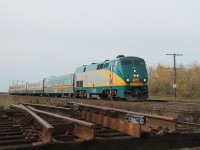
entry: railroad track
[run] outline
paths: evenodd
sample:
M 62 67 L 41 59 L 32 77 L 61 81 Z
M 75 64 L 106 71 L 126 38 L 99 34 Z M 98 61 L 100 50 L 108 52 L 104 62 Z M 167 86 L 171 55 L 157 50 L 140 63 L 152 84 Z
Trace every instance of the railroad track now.
M 66 107 L 58 107 L 42 105 L 26 104 L 11 105 L 9 110 L 4 111 L 4 114 L 1 115 L 0 131 L 0 149 L 20 149 L 35 148 L 43 146 L 50 144 L 58 144 L 81 143 L 87 141 L 102 141 L 131 139 L 140 138 L 142 134 L 149 134 L 151 135 L 156 134 L 177 133 L 177 128 L 176 119 L 168 117 L 163 117 L 132 112 L 109 108 L 104 107 L 100 107 L 89 105 L 72 103 L 68 103 Z
M 186 133 L 199 134 L 200 132 L 200 124 L 195 123 L 191 123 L 179 121 L 177 122 L 178 132 L 181 133 Z
M 22 120 L 18 123 L 11 119 L 7 116 L 1 116 L 0 119 L 1 120 L 0 127 L 0 149 L 8 149 L 25 148 L 23 149 L 32 147 L 32 143 L 38 142 L 38 138 L 36 136 L 34 137 L 28 138 L 28 136 L 26 136 L 26 134 L 28 130 L 30 131 L 35 127 L 24 127 L 18 124 L 21 123 L 23 124 Z M 12 111 L 13 114 L 14 113 L 18 116 L 22 116 L 24 115 L 20 112 L 16 111 Z M 10 114 L 11 114 L 11 112 L 6 112 Z
M 73 134 L 70 132 L 73 131 L 73 123 L 69 122 L 62 121 L 66 119 L 61 120 L 49 119 L 46 118 L 44 119 L 23 105 L 12 105 L 10 110 L 6 112 L 5 111 L 6 116 L 2 116 L 0 119 L 4 121 L 1 123 L 1 127 L 0 140 L 1 138 L 0 146 L 1 144 L 0 149 L 4 150 L 7 149 L 21 149 L 34 148 L 43 146 L 47 144 L 55 143 L 56 144 L 61 143 L 59 144 L 76 143 L 81 142 L 81 141 L 77 132 Z M 84 125 L 93 126 L 93 124 L 87 123 Z
M 148 105 L 149 103 L 149 105 L 153 104 L 154 106 L 154 104 L 170 106 L 171 105 L 175 105 L 184 106 L 182 107 L 187 106 L 192 106 L 197 105 L 195 106 L 200 106 L 200 102 L 198 101 L 187 101 L 165 100 L 161 100 L 151 99 L 143 101 L 121 101 L 117 100 L 112 101 L 108 99 L 109 100 L 95 99 L 71 99 L 61 98 L 57 98 L 61 101 L 63 101 L 63 99 L 64 99 L 68 101 L 80 102 L 80 101 L 84 102 L 85 101 L 87 102 L 88 101 L 100 103 L 100 102 L 102 103 L 106 102 L 104 103 L 114 103 L 112 102 L 117 103 L 128 104 L 132 105 L 131 104 L 135 105 L 140 104 L 144 104 Z
M 127 102 L 121 102 L 119 101 L 115 102 L 109 101 L 93 100 L 81 100 L 77 99 L 73 102 L 83 103 L 82 104 L 96 105 L 104 107 L 107 106 L 118 109 L 122 109 L 136 112 L 143 113 L 152 114 L 161 116 L 165 116 L 172 117 L 176 118 L 181 121 L 187 121 L 191 123 L 200 123 L 200 105 L 196 103 L 183 103 L 167 102 L 163 103 L 159 102 L 137 102 L 133 103 Z

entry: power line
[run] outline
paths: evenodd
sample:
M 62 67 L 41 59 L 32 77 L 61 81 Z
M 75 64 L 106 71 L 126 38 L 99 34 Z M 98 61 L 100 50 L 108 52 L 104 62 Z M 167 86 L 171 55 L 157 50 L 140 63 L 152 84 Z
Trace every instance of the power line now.
M 176 56 L 183 56 L 183 54 L 179 54 L 173 53 L 175 54 L 165 54 L 168 55 L 172 55 L 174 59 L 174 65 L 173 69 L 174 73 L 174 82 L 173 86 L 174 90 L 174 96 L 176 100 L 176 86 L 177 88 L 176 82 L 177 74 L 176 73 L 177 69 L 176 64 Z

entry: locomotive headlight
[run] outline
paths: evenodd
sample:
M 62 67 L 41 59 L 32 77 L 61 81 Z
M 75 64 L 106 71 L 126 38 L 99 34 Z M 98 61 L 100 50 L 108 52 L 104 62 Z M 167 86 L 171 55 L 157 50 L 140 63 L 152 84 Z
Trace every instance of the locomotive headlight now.
M 146 82 L 146 79 L 144 79 L 144 82 Z
M 136 72 L 135 68 L 133 71 Z
M 137 74 L 137 77 L 139 77 L 139 74 Z
M 127 79 L 127 82 L 130 82 L 130 79 Z
M 135 77 L 136 77 L 136 74 L 132 75 Z

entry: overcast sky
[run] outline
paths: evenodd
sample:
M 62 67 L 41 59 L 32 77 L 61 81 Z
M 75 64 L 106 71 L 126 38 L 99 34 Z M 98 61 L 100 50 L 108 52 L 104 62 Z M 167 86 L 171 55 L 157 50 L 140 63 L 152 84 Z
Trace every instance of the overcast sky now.
M 127 56 L 136 56 L 144 58 L 149 66 L 156 65 L 159 63 L 166 65 L 172 65 L 173 60 L 172 56 L 166 56 L 165 53 L 179 53 L 184 55 L 181 57 L 177 57 L 177 62 L 187 65 L 200 60 L 200 0 L 106 0 L 0 0 L 0 62 L 1 66 L 0 75 L 0 91 L 7 91 L 8 85 L 12 84 L 12 80 L 22 80 L 26 81 L 31 80 L 40 79 L 54 75 L 61 75 L 74 72 L 75 67 L 114 58 L 119 54 L 123 54 Z

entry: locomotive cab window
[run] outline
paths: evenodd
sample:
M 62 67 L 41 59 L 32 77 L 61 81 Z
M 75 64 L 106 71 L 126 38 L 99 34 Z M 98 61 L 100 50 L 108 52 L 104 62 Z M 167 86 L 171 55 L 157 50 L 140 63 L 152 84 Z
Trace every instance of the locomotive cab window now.
M 85 66 L 83 72 L 87 71 L 86 70 L 86 67 Z
M 134 61 L 134 65 L 144 66 L 145 64 L 146 63 L 142 60 L 136 60 L 138 61 Z
M 122 60 L 121 63 L 123 65 L 133 65 L 133 62 L 130 60 Z

